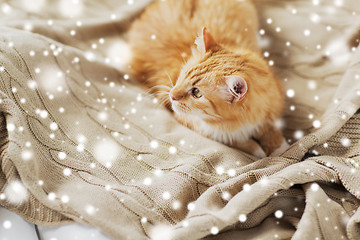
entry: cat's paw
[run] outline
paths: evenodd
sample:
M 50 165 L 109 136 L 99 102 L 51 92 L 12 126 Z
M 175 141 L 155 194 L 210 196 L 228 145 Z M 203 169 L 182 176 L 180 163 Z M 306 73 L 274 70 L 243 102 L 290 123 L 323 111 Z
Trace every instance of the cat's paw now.
M 285 139 L 284 138 L 282 145 L 273 151 L 270 155 L 272 157 L 279 156 L 288 149 L 290 145 L 287 143 Z
M 261 159 L 267 157 L 267 156 L 264 150 L 260 147 L 259 147 L 251 154 Z

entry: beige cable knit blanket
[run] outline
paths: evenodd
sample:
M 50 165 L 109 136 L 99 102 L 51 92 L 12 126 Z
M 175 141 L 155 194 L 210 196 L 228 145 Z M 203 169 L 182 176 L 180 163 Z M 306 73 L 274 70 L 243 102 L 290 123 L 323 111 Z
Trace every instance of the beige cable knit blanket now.
M 205 237 L 212 239 L 360 239 L 360 168 L 360 114 L 355 114 L 360 105 L 360 51 L 348 44 L 357 42 L 353 35 L 360 26 L 360 2 L 356 0 L 257 0 L 262 23 L 259 37 L 267 58 L 285 84 L 287 91 L 287 105 L 282 122 L 285 134 L 293 145 L 282 156 L 257 160 L 253 157 L 203 137 L 177 123 L 170 113 L 144 92 L 130 76 L 126 62 L 130 56 L 126 43 L 126 31 L 132 20 L 149 1 L 82 0 L 34 1 L 0 1 L 0 152 L 1 161 L 0 182 L 0 204 L 36 224 L 57 225 L 75 221 L 95 226 L 113 239 L 197 239 Z

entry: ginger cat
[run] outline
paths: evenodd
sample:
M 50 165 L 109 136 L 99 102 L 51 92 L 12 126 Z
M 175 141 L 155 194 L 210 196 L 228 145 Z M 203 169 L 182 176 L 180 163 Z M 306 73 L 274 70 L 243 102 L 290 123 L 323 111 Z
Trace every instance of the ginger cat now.
M 280 130 L 273 124 L 280 115 L 284 104 L 284 97 L 281 84 L 274 76 L 266 61 L 260 56 L 261 52 L 258 46 L 256 34 L 258 27 L 257 14 L 251 0 L 161 0 L 149 5 L 139 18 L 133 24 L 129 32 L 129 40 L 133 54 L 131 66 L 137 79 L 150 88 L 152 92 L 160 94 L 165 105 L 173 110 L 178 121 L 203 135 L 259 157 L 263 157 L 280 153 L 287 145 Z

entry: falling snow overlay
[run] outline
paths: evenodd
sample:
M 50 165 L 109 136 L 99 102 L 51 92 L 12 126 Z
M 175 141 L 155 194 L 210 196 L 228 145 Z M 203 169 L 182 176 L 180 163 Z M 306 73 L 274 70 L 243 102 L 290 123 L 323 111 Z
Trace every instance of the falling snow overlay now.
M 260 159 L 203 137 L 177 123 L 170 112 L 161 105 L 159 100 L 148 94 L 133 77 L 129 63 L 131 56 L 127 34 L 131 22 L 150 1 L 130 0 L 85 1 L 81 0 L 0 1 L 0 153 L 1 165 L 0 198 L 1 210 L 10 211 L 33 224 L 37 224 L 45 239 L 61 239 L 52 232 L 46 231 L 46 226 L 54 226 L 59 232 L 64 224 L 71 229 L 78 222 L 85 228 L 68 231 L 79 239 L 207 239 L 360 239 L 360 211 L 360 157 L 360 53 L 358 48 L 360 33 L 360 3 L 356 0 L 255 0 L 261 22 L 258 33 L 263 56 L 284 85 L 285 104 L 283 118 L 276 123 L 283 131 L 290 148 L 279 157 Z M 0 213 L 0 237 L 16 232 L 35 231 L 34 226 L 26 223 L 27 228 L 14 218 Z M 148 38 L 149 43 L 157 43 L 162 36 L 153 33 Z M 247 0 L 229 0 L 241 4 Z

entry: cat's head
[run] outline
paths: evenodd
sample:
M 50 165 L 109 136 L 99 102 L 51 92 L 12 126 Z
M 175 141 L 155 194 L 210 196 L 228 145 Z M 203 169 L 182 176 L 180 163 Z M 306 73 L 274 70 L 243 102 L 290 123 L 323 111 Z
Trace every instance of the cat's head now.
M 210 33 L 204 27 L 202 32 L 195 42 L 197 47 L 193 49 L 192 55 L 181 70 L 175 86 L 171 90 L 169 95 L 172 107 L 175 112 L 180 115 L 196 117 L 208 123 L 232 124 L 241 123 L 245 125 L 257 123 L 262 119 L 266 118 L 273 109 L 275 115 L 279 114 L 282 97 L 277 83 L 266 62 L 256 53 L 247 49 L 235 50 L 227 49 L 216 42 Z

